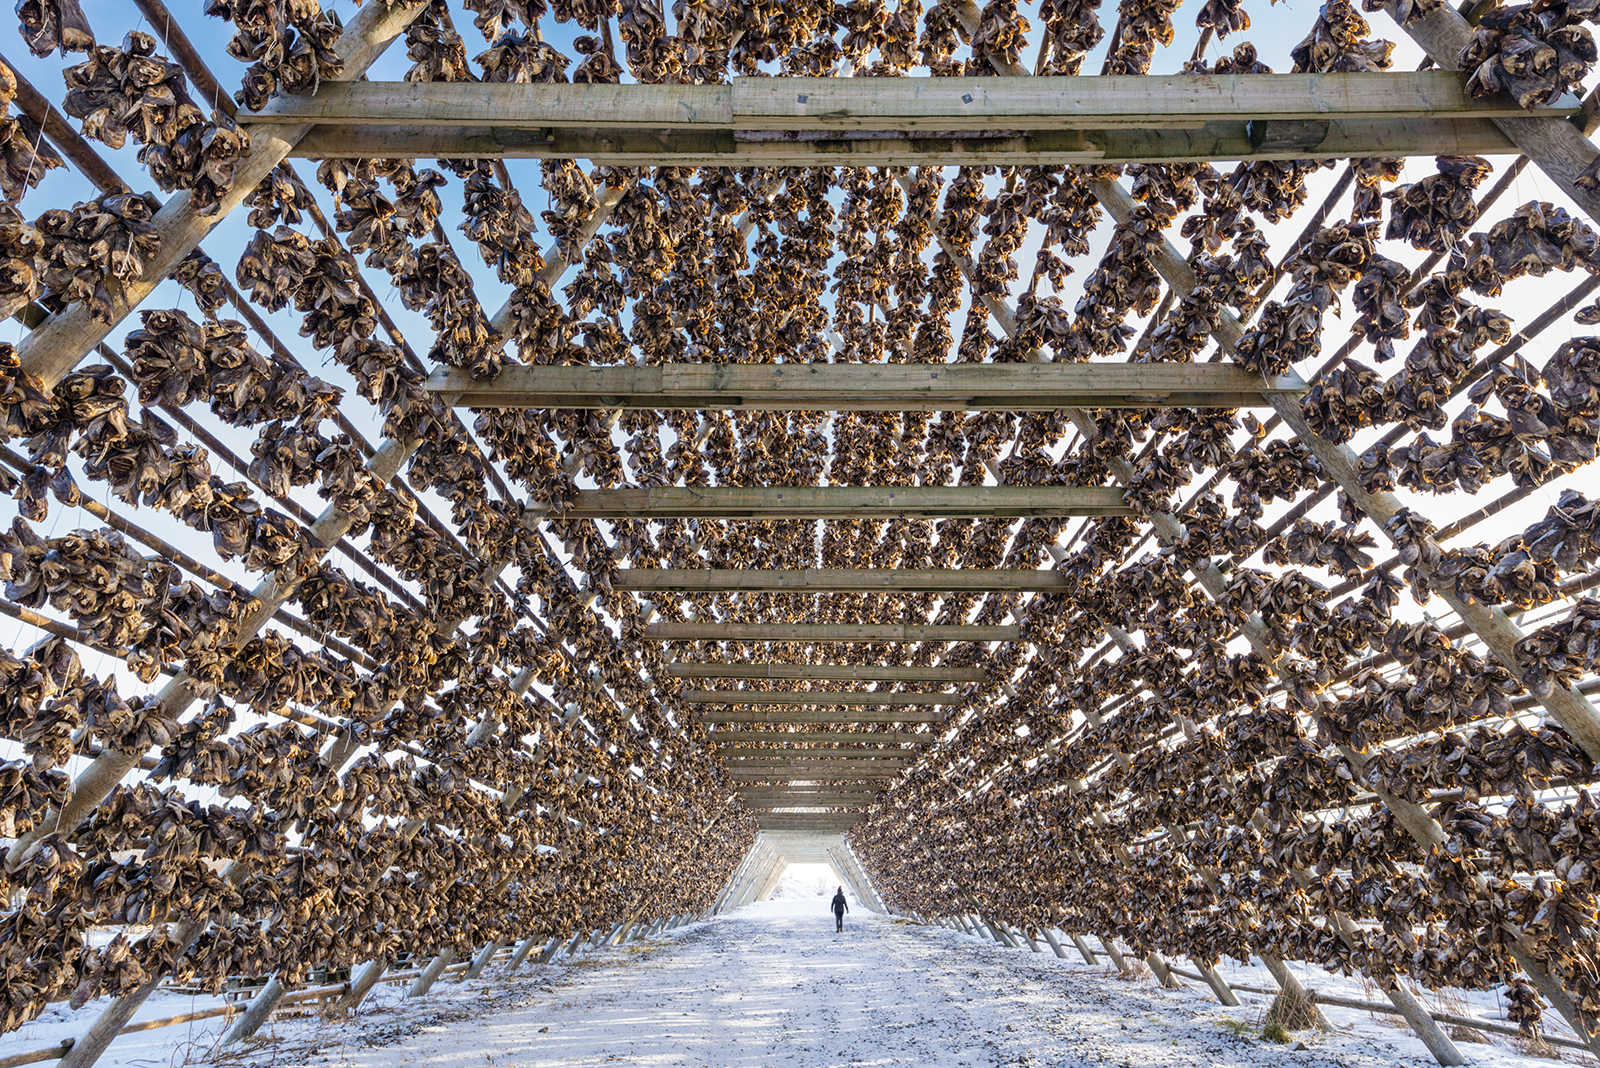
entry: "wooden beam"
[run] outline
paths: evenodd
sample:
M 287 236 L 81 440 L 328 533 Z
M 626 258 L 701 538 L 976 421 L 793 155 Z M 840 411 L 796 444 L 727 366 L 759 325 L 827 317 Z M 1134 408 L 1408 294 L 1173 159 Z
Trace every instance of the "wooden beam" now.
M 1272 161 L 1450 154 L 1502 155 L 1517 152 L 1514 142 L 1496 125 L 1497 119 L 1467 118 L 1217 121 L 1190 128 L 1103 128 L 1000 132 L 998 136 L 957 133 L 947 136 L 846 131 L 791 135 L 738 134 L 730 130 L 520 130 L 481 126 L 446 127 L 317 125 L 293 148 L 292 157 L 310 159 L 380 156 L 530 159 L 586 159 L 599 166 L 767 167 L 970 165 L 1104 165 L 1251 160 Z
M 682 695 L 685 703 L 697 705 L 822 705 L 855 706 L 943 706 L 959 704 L 965 699 L 962 694 L 925 692 L 796 691 L 768 691 L 738 689 L 734 690 L 685 690 Z
M 648 625 L 643 635 L 646 640 L 659 641 L 778 642 L 985 642 L 1021 640 L 1021 625 L 819 624 L 766 624 L 699 622 L 675 623 L 659 622 Z
M 904 769 L 876 768 L 853 766 L 849 761 L 836 764 L 818 764 L 802 768 L 737 767 L 725 769 L 730 779 L 741 781 L 764 781 L 777 783 L 796 782 L 813 782 L 852 781 L 897 778 Z
M 718 754 L 729 767 L 787 764 L 795 764 L 820 760 L 854 760 L 877 761 L 886 765 L 908 763 L 920 754 L 915 750 L 858 748 L 843 747 L 774 749 L 768 748 L 723 746 L 718 748 Z
M 708 732 L 710 740 L 721 743 L 801 743 L 824 742 L 862 742 L 927 744 L 937 739 L 939 734 L 932 732 L 908 732 L 884 731 L 880 732 L 780 731 L 726 730 Z
M 693 663 L 680 661 L 668 665 L 667 674 L 679 678 L 717 678 L 945 682 L 984 682 L 987 676 L 984 669 L 977 667 L 925 667 L 902 665 L 876 665 L 777 663 Z
M 1139 513 L 1124 500 L 1124 489 L 1114 487 L 1049 485 L 1045 486 L 923 486 L 907 487 L 783 486 L 733 487 L 728 486 L 636 487 L 577 491 L 560 517 L 571 519 L 706 519 L 809 520 L 913 517 L 936 518 L 976 518 L 1098 516 L 1132 516 Z M 551 511 L 542 507 L 524 512 L 529 519 L 550 517 Z
M 1255 75 L 1209 74 L 1032 77 L 1023 79 L 913 77 L 881 79 L 735 77 L 730 85 L 607 84 L 527 84 L 475 82 L 325 82 L 315 94 L 277 96 L 250 119 L 253 123 L 358 127 L 378 125 L 473 127 L 544 132 L 548 130 L 908 131 L 971 132 L 1074 129 L 1194 127 L 1212 121 L 1360 120 L 1541 115 L 1567 117 L 1579 109 L 1576 99 L 1524 111 L 1507 93 L 1483 100 L 1467 96 L 1461 79 L 1443 71 Z
M 778 800 L 791 801 L 827 801 L 831 799 L 854 801 L 873 800 L 880 792 L 877 787 L 869 785 L 828 787 L 822 786 L 770 786 L 759 784 L 743 784 L 737 787 L 741 800 L 768 801 Z
M 806 789 L 779 790 L 771 788 L 751 787 L 741 788 L 740 799 L 744 803 L 783 801 L 799 803 L 831 803 L 835 801 L 872 801 L 879 791 L 869 788 L 852 790 L 843 788 L 831 790 Z
M 891 711 L 845 711 L 835 712 L 805 709 L 766 712 L 758 711 L 727 711 L 717 706 L 700 712 L 698 718 L 703 724 L 728 723 L 763 723 L 789 725 L 800 724 L 877 724 L 944 723 L 948 717 L 942 712 Z
M 871 803 L 828 801 L 813 802 L 801 801 L 754 802 L 745 801 L 744 808 L 756 812 L 766 812 L 793 813 L 797 815 L 809 815 L 814 813 L 794 810 L 831 810 L 837 812 L 864 811 L 872 807 Z M 816 815 L 827 815 L 827 811 L 818 811 Z
M 1294 374 L 1269 379 L 1227 363 L 986 363 L 960 364 L 795 363 L 755 364 L 690 363 L 649 366 L 513 365 L 492 379 L 474 379 L 466 369 L 440 368 L 425 383 L 453 405 L 477 408 L 689 409 L 809 411 L 924 411 L 945 410 L 1044 411 L 1067 407 L 1156 407 L 1233 408 L 1266 405 L 1266 393 L 1304 394 L 1307 385 Z
M 1051 593 L 1074 592 L 1080 585 L 1067 572 L 1035 569 L 806 569 L 802 570 L 660 569 L 629 568 L 619 570 L 612 579 L 612 589 L 638 593 L 669 592 L 722 592 L 810 594 L 852 592 L 928 593 L 1013 591 Z

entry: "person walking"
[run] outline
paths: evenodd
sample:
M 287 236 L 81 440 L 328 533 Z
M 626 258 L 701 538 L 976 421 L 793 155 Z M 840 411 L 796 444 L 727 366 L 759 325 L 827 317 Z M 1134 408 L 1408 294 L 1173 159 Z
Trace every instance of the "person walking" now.
M 841 885 L 832 900 L 831 904 L 832 910 L 836 918 L 836 931 L 843 931 L 843 916 L 849 910 L 843 888 Z

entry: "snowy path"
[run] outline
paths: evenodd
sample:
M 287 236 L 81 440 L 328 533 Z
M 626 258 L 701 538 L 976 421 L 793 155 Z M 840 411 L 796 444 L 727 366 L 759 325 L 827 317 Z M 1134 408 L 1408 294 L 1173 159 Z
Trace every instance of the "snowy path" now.
M 1166 991 L 1152 982 L 1124 983 L 1100 970 L 976 941 L 946 930 L 895 924 L 867 913 L 851 913 L 845 934 L 836 936 L 822 902 L 789 902 L 760 904 L 649 945 L 594 956 L 562 971 L 565 975 L 499 985 L 491 1004 L 456 1003 L 460 1013 L 443 1026 L 395 1027 L 376 1045 L 325 1031 L 298 1049 L 259 1050 L 261 1063 L 315 1063 L 364 1068 L 397 1065 L 461 1068 L 476 1065 L 600 1065 L 832 1068 L 847 1065 L 990 1066 L 1108 1065 L 1117 1067 L 1299 1064 L 1313 1066 L 1432 1065 L 1418 1042 L 1384 1029 L 1322 1037 L 1311 1051 L 1295 1052 L 1229 1033 L 1222 1021 L 1256 1019 L 1261 1009 L 1224 1009 L 1199 990 Z

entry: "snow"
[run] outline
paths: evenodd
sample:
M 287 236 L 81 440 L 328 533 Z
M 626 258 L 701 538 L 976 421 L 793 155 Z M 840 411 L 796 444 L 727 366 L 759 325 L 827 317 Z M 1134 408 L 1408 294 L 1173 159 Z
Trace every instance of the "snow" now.
M 1221 1007 L 1203 984 L 1185 980 L 1183 990 L 1166 990 L 1150 979 L 1123 981 L 1109 967 L 1005 948 L 983 938 L 876 916 L 852 901 L 844 932 L 836 935 L 826 901 L 809 879 L 790 881 L 790 895 L 623 947 L 591 951 L 552 966 L 525 965 L 518 976 L 467 981 L 441 980 L 423 1001 L 406 1002 L 404 984 L 381 986 L 352 1020 L 329 1022 L 312 1015 L 276 1018 L 250 1043 L 213 1056 L 228 1020 L 212 1020 L 120 1037 L 101 1063 L 109 1068 L 140 1068 L 213 1062 L 280 1068 L 347 1068 L 602 1065 L 832 1068 L 845 1065 L 987 1066 L 1308 1066 L 1330 1068 L 1435 1064 L 1419 1041 L 1388 1018 L 1329 1007 L 1332 1033 L 1300 1032 L 1309 1049 L 1297 1051 L 1256 1038 L 1269 998 L 1245 993 L 1242 1008 Z M 39 1048 L 85 1031 L 104 1002 L 73 1013 L 61 1005 L 0 1044 L 5 1052 Z M 1463 1045 L 1463 1053 L 1481 1068 L 1529 1068 L 1550 1062 L 1521 1055 L 1514 1039 L 1491 1036 L 1492 1045 Z M 163 993 L 146 1004 L 137 1019 L 153 1019 L 206 1007 L 216 999 Z M 1329 994 L 1373 998 L 1359 983 L 1310 969 L 1298 972 L 1304 983 Z M 1492 995 L 1464 995 L 1451 1009 L 1496 1017 Z M 1266 970 L 1223 966 L 1229 980 L 1270 988 Z M 1592 1063 L 1576 1051 L 1560 1050 L 1562 1060 Z

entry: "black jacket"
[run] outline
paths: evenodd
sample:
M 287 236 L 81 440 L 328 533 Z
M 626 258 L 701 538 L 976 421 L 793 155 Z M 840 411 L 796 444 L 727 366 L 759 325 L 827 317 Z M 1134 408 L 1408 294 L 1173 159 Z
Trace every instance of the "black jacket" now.
M 840 890 L 833 898 L 831 903 L 833 912 L 840 915 L 848 911 L 845 895 Z

